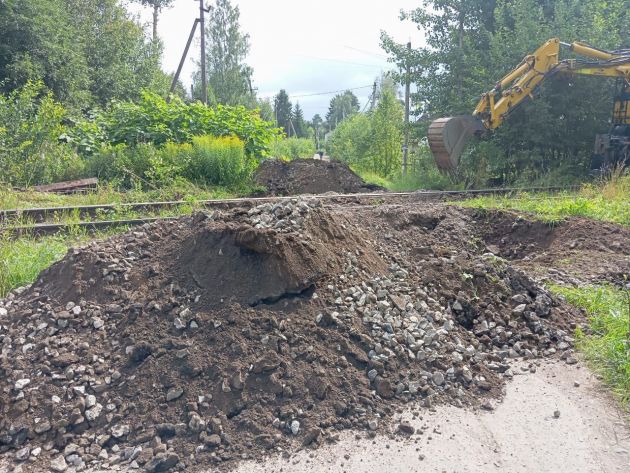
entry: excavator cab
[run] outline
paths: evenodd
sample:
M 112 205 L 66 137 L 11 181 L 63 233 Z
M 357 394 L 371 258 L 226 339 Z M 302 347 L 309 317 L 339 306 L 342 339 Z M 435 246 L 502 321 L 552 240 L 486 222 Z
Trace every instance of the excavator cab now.
M 440 171 L 445 172 L 452 172 L 457 168 L 460 157 L 469 141 L 475 136 L 481 136 L 486 130 L 481 120 L 471 115 L 442 118 L 433 121 L 429 127 L 427 136 L 430 149 L 435 159 L 436 164 Z

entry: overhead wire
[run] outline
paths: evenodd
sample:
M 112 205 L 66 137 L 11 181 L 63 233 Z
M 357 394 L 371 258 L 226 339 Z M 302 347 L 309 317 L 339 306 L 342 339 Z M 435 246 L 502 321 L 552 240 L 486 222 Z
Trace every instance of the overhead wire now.
M 346 45 L 342 47 L 352 50 L 360 52 L 369 55 L 385 59 L 388 59 L 388 56 L 385 55 L 372 52 L 358 48 Z
M 319 57 L 296 53 L 297 54 L 290 54 L 293 56 L 328 62 L 332 62 L 336 63 L 353 65 L 358 66 L 365 67 L 369 67 L 382 69 L 387 67 L 390 65 L 386 64 L 381 65 L 375 64 L 369 64 L 353 62 L 340 59 L 326 58 Z
M 373 84 L 370 85 L 351 88 L 347 88 L 333 91 L 313 93 L 309 94 L 295 95 L 289 95 L 290 98 L 299 98 L 316 96 L 325 95 L 330 95 L 338 93 L 342 93 L 346 91 L 360 90 L 361 89 L 369 88 L 373 87 Z

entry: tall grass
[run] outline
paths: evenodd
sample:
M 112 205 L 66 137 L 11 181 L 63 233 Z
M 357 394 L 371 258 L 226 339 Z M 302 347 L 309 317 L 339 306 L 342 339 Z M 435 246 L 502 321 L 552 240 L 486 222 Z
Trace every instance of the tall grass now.
M 563 295 L 569 303 L 583 308 L 588 312 L 592 334 L 588 335 L 578 331 L 578 347 L 585 355 L 592 369 L 601 374 L 606 382 L 610 385 L 614 392 L 627 407 L 630 402 L 630 289 L 621 289 L 608 286 L 575 288 L 553 287 L 554 291 Z
M 373 172 L 367 171 L 353 167 L 352 169 L 367 183 L 375 184 L 395 192 L 405 192 L 419 190 L 447 190 L 456 188 L 447 177 L 436 171 L 435 173 L 411 173 L 404 177 L 400 174 L 387 178 L 379 175 Z
M 231 186 L 247 181 L 256 167 L 256 161 L 245 153 L 245 145 L 239 138 L 231 136 L 217 138 L 208 136 L 193 137 L 193 146 L 188 177 L 191 181 L 199 180 L 218 185 Z
M 598 183 L 586 185 L 577 193 L 564 193 L 551 195 L 523 193 L 515 197 L 506 197 L 486 196 L 457 203 L 463 206 L 477 208 L 511 209 L 535 213 L 546 219 L 556 220 L 564 217 L 573 216 L 586 217 L 630 226 L 630 175 L 623 175 L 616 173 Z
M 294 138 L 280 138 L 272 141 L 270 148 L 270 153 L 272 157 L 291 160 L 303 158 L 312 158 L 316 151 L 314 140 L 307 138 Z

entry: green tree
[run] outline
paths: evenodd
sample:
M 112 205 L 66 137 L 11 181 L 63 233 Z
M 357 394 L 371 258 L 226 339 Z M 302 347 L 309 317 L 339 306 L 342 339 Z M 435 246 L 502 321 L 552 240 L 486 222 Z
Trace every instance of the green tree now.
M 158 41 L 154 43 L 146 38 L 143 29 L 130 18 L 126 10 L 115 0 L 65 0 L 73 13 L 73 20 L 76 24 L 78 37 L 82 39 L 84 52 L 90 73 L 90 92 L 95 102 L 105 107 L 112 99 L 123 100 L 138 100 L 143 89 L 155 90 L 165 94 L 169 80 L 160 67 L 162 47 Z
M 292 111 L 292 106 L 288 95 L 284 89 L 281 89 L 274 99 L 274 113 L 277 126 L 283 129 L 286 134 L 290 136 L 290 131 Z
M 380 101 L 370 117 L 370 135 L 369 140 L 370 146 L 369 157 L 367 166 L 369 170 L 382 176 L 387 177 L 400 170 L 402 161 L 402 134 L 404 119 L 403 108 L 391 90 L 386 89 L 381 92 Z
M 89 101 L 90 70 L 83 49 L 82 41 L 75 41 L 76 30 L 73 24 L 70 12 L 65 2 L 61 0 L 38 1 L 32 0 L 7 0 L 0 3 L 0 89 L 5 93 L 16 89 L 30 82 L 43 81 L 59 100 L 64 101 L 74 100 L 78 103 Z
M 324 121 L 319 114 L 315 114 L 311 121 L 311 125 L 314 130 L 314 136 L 316 144 L 317 150 L 320 151 L 321 137 L 325 134 Z
M 238 6 L 232 6 L 230 0 L 217 0 L 216 5 L 212 7 L 207 21 L 205 34 L 207 45 L 206 58 L 209 90 L 209 96 L 213 95 L 216 103 L 227 105 L 244 105 L 254 108 L 256 103 L 251 81 L 253 69 L 245 63 L 249 50 L 249 35 L 241 32 L 239 23 L 240 13 Z M 200 72 L 198 70 L 196 82 L 200 82 L 199 77 Z
M 345 162 L 358 169 L 369 169 L 368 163 L 370 148 L 370 136 L 371 132 L 370 119 L 367 114 L 358 113 L 341 122 L 335 129 L 327 143 L 327 153 L 334 158 Z
M 600 48 L 616 49 L 628 44 L 630 14 L 626 2 L 603 2 L 599 0 L 495 0 L 424 0 L 422 6 L 410 12 L 403 12 L 400 18 L 416 23 L 426 34 L 426 46 L 408 50 L 405 44 L 397 44 L 386 33 L 382 33 L 382 45 L 402 72 L 409 66 L 416 91 L 411 97 L 421 126 L 414 130 L 418 139 L 423 138 L 433 118 L 471 113 L 482 93 L 489 91 L 500 78 L 515 68 L 526 54 L 530 54 L 549 38 L 559 37 L 564 41 L 584 40 Z M 586 175 L 595 134 L 607 130 L 614 82 L 600 78 L 556 76 L 548 79 L 535 95 L 535 100 L 527 101 L 513 111 L 504 125 L 485 142 L 473 142 L 464 156 L 461 176 L 470 183 L 480 184 L 551 179 L 554 172 L 561 180 L 573 175 Z M 397 82 L 404 83 L 404 72 L 394 75 Z M 572 57 L 569 49 L 562 49 L 562 57 Z
M 266 121 L 275 123 L 274 109 L 270 99 L 267 98 L 263 99 L 257 99 L 257 107 L 260 111 L 260 115 L 262 119 Z
M 174 0 L 135 0 L 140 2 L 143 5 L 152 8 L 153 12 L 152 31 L 152 38 L 154 42 L 158 40 L 158 36 L 157 31 L 159 16 L 162 10 L 169 7 L 173 4 Z
M 334 129 L 341 122 L 355 113 L 359 112 L 360 105 L 358 100 L 352 91 L 348 90 L 342 94 L 338 94 L 330 101 L 329 110 L 326 116 L 326 119 L 329 125 L 330 129 Z
M 376 108 L 368 114 L 357 113 L 340 123 L 333 133 L 328 146 L 330 154 L 335 158 L 342 160 L 359 169 L 371 172 L 383 177 L 389 177 L 399 172 L 401 168 L 402 152 L 403 108 L 393 92 L 387 87 L 379 93 L 381 98 Z
M 307 126 L 302 109 L 297 102 L 292 113 L 292 120 L 293 128 L 295 135 L 299 138 L 303 138 L 307 136 L 306 134 Z
M 161 47 L 146 40 L 143 29 L 134 22 L 116 0 L 7 0 L 0 3 L 0 91 L 7 92 L 17 89 L 30 81 L 42 81 L 53 93 L 56 99 L 67 105 L 84 109 L 95 104 L 105 105 L 112 99 L 134 99 L 139 97 L 141 88 L 154 88 L 164 81 L 164 74 L 160 69 Z

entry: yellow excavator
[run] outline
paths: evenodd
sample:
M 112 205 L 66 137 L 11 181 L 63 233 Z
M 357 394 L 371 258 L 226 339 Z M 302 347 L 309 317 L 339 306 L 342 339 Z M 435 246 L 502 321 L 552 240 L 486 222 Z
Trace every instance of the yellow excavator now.
M 516 107 L 528 98 L 532 98 L 534 90 L 549 77 L 556 74 L 573 74 L 618 78 L 618 88 L 614 101 L 612 125 L 609 133 L 596 136 L 595 158 L 605 162 L 617 162 L 630 159 L 630 49 L 607 51 L 593 47 L 581 42 L 563 43 L 556 37 L 548 41 L 532 54 L 527 56 L 516 68 L 500 80 L 491 91 L 484 93 L 472 115 L 459 116 L 436 119 L 428 128 L 428 142 L 438 168 L 444 172 L 451 172 L 457 168 L 460 157 L 471 138 L 475 136 L 482 138 L 502 124 Z M 568 59 L 560 60 L 560 46 L 565 46 L 586 59 Z

